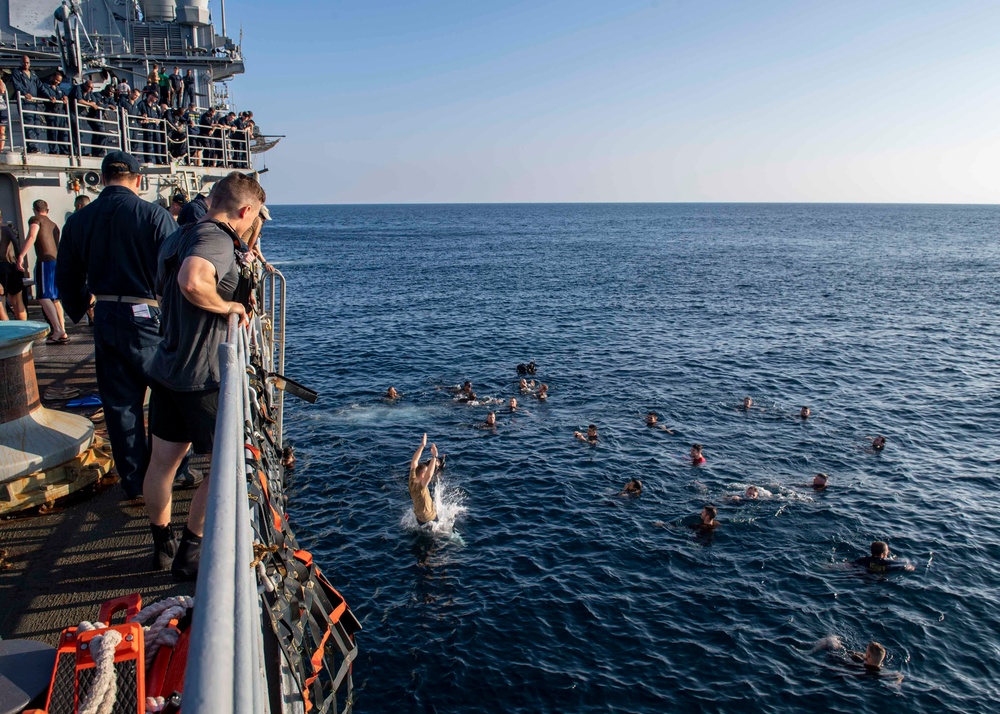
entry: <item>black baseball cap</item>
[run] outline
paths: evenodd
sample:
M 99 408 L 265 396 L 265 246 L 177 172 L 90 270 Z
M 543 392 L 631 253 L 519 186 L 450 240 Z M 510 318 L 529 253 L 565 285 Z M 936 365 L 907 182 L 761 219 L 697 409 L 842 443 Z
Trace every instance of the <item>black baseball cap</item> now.
M 112 151 L 105 156 L 102 162 L 102 173 L 107 173 L 109 168 L 112 164 L 123 164 L 128 167 L 130 173 L 137 174 L 140 172 L 140 163 L 134 156 L 122 151 Z

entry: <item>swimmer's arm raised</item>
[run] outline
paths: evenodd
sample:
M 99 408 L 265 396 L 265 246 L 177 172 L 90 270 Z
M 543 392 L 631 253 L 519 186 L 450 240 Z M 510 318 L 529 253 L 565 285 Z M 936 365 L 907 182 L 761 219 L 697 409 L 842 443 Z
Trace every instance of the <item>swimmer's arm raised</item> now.
M 424 474 L 419 479 L 420 485 L 424 487 L 428 486 L 432 479 L 436 471 L 438 462 L 437 455 L 437 449 L 435 444 L 431 444 L 431 452 L 433 457 L 430 461 L 430 463 Z
M 410 471 L 411 476 L 415 473 L 419 463 L 422 452 L 427 442 L 427 434 L 424 433 L 419 447 L 414 454 L 411 460 Z

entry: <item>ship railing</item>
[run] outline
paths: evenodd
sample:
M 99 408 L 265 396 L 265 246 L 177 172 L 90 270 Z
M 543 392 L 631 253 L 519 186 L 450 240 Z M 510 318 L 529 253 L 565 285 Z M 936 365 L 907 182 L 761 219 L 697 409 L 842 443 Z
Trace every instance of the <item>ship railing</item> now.
M 74 152 L 76 157 L 85 156 L 103 155 L 106 151 L 123 149 L 124 145 L 117 112 L 110 109 L 106 110 L 102 109 L 99 116 L 81 116 L 82 107 L 71 113 L 74 139 Z M 107 114 L 114 112 L 114 118 L 107 118 Z
M 126 117 L 129 129 L 126 135 L 126 150 L 140 161 L 149 164 L 155 164 L 164 165 L 169 164 L 169 156 L 167 148 L 167 140 L 168 136 L 167 123 L 164 119 L 149 118 L 141 116 L 131 115 Z
M 253 557 L 250 502 L 248 498 L 244 445 L 244 432 L 248 401 L 244 396 L 248 347 L 248 331 L 239 324 L 240 316 L 230 315 L 227 341 L 219 347 L 221 382 L 204 536 L 196 589 L 196 603 L 185 676 L 184 711 L 189 714 L 228 712 L 264 713 L 270 710 L 265 686 L 263 624 L 257 591 L 256 570 L 250 567 Z
M 127 114 L 124 110 L 109 108 L 99 110 L 99 116 L 86 116 L 90 109 L 73 111 L 67 103 L 62 110 L 42 109 L 43 101 L 27 102 L 19 95 L 11 107 L 16 106 L 18 115 L 16 127 L 12 111 L 8 111 L 6 126 L 10 148 L 25 152 L 69 155 L 78 164 L 81 156 L 103 155 L 106 151 L 121 149 L 133 154 L 141 161 L 148 164 L 168 165 L 173 161 L 189 165 L 241 170 L 250 170 L 253 166 L 251 130 L 219 126 L 214 127 L 211 135 L 201 134 L 209 127 L 188 127 L 182 138 L 171 136 L 171 127 L 165 119 L 151 119 Z
M 201 165 L 221 168 L 240 169 L 248 169 L 252 167 L 252 162 L 249 150 L 249 131 L 222 126 L 200 127 L 201 130 L 207 130 L 211 132 L 193 137 L 195 146 L 200 150 L 200 157 Z
M 262 283 L 264 289 L 262 299 L 266 317 L 263 328 L 269 349 L 264 350 L 265 366 L 269 372 L 284 374 L 285 365 L 286 283 L 284 276 L 280 271 L 274 269 L 264 273 Z M 276 443 L 279 447 L 283 446 L 283 417 L 284 391 L 279 390 L 275 396 L 277 405 L 276 428 Z
M 47 108 L 48 102 L 42 100 L 31 102 L 24 101 L 22 96 L 18 95 L 17 100 L 20 134 L 20 149 L 25 150 L 48 151 L 48 153 L 70 155 L 73 147 L 70 134 L 70 117 L 68 104 L 60 104 L 61 109 Z M 8 134 L 11 138 L 13 148 L 13 134 L 8 125 Z M 8 123 L 12 120 L 8 112 Z M 54 152 L 51 147 L 57 147 Z

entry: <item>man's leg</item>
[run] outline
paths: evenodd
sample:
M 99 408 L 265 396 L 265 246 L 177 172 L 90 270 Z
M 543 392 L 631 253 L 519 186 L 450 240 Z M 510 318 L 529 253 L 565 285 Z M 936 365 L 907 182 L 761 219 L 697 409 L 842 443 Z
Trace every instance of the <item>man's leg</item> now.
M 61 308 L 57 308 L 56 302 L 50 299 L 40 298 L 38 302 L 42 309 L 47 319 L 52 327 L 52 333 L 49 339 L 56 340 L 66 335 L 62 317 L 62 313 Z
M 199 537 L 203 536 L 209 490 L 209 483 L 210 477 L 206 475 L 195 494 L 190 506 L 187 522 L 187 529 Z
M 166 441 L 154 435 L 152 439 L 152 450 L 143 485 L 143 493 L 151 524 L 158 526 L 170 526 L 172 503 L 172 487 L 174 476 L 191 443 L 181 443 Z M 200 489 L 192 504 L 192 512 L 200 494 Z M 200 518 L 204 521 L 204 509 Z
M 20 320 L 27 320 L 27 315 L 23 300 L 23 294 L 21 293 L 8 295 L 8 299 L 15 319 Z
M 117 470 L 128 498 L 135 498 L 142 494 L 142 483 L 149 456 L 143 409 L 147 384 L 146 374 L 135 365 L 130 305 L 107 303 L 98 303 L 95 318 L 95 366 L 99 389 L 105 413 L 107 427 Z

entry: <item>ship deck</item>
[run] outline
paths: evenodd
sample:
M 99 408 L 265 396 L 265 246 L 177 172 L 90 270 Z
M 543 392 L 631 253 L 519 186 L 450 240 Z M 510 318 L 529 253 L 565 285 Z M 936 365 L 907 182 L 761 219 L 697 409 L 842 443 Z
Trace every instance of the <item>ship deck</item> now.
M 194 595 L 194 583 L 176 583 L 167 572 L 150 570 L 151 538 L 142 500 L 127 501 L 119 484 L 90 488 L 60 503 L 49 513 L 28 512 L 32 514 L 0 522 L 0 639 L 34 639 L 56 646 L 61 629 L 97 619 L 100 603 L 125 594 L 140 593 L 145 602 L 175 595 Z M 40 395 L 51 385 L 76 387 L 84 394 L 97 392 L 92 331 L 82 325 L 68 329 L 73 341 L 69 345 L 49 346 L 42 340 L 34 344 L 34 356 Z M 183 523 L 194 490 L 174 492 L 174 524 Z M 43 320 L 37 307 L 29 308 L 29 318 Z M 94 407 L 68 411 L 88 416 L 95 411 Z M 44 402 L 50 408 L 59 408 L 61 402 Z M 207 470 L 207 462 L 192 465 Z

